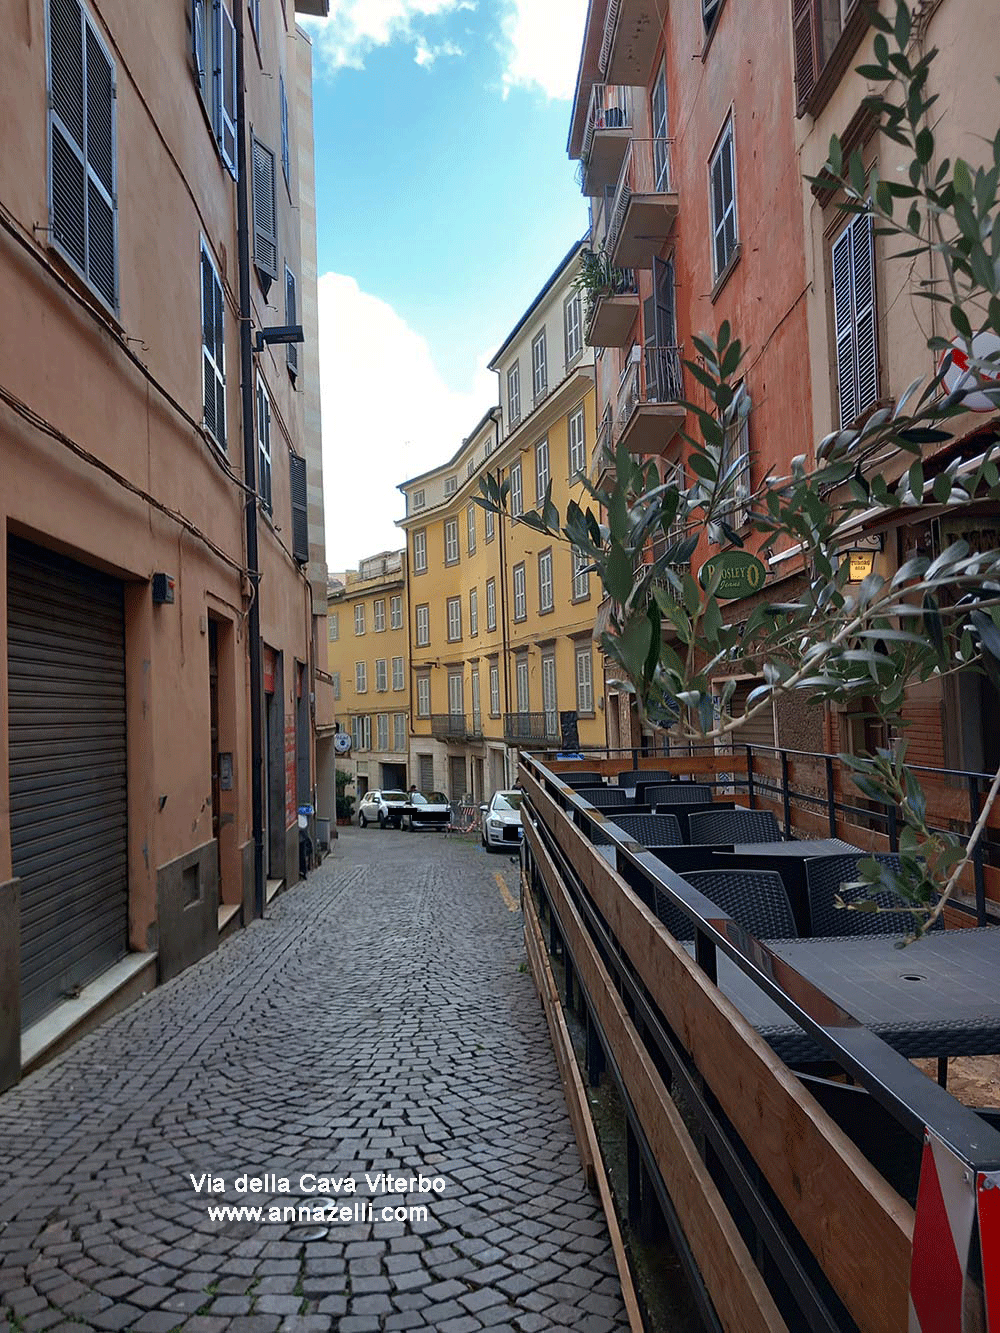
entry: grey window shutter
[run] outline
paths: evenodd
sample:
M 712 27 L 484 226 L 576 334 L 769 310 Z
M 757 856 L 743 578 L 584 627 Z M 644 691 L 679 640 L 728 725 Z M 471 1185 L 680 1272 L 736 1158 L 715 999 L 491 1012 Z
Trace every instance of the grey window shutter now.
M 115 198 L 115 84 L 113 67 L 88 21 L 86 25 L 86 123 L 88 178 L 87 225 L 88 277 L 110 306 L 117 308 L 116 221 Z
M 213 361 L 215 344 L 215 307 L 214 274 L 207 255 L 203 249 L 201 256 L 202 301 L 203 381 L 203 415 L 206 429 L 218 439 L 216 377 Z
M 285 274 L 286 282 L 286 324 L 292 326 L 298 322 L 297 315 L 297 303 L 296 280 L 290 269 L 286 266 Z M 298 375 L 298 345 L 289 342 L 286 346 L 286 357 L 287 365 L 294 378 Z
M 841 429 L 849 425 L 857 418 L 857 385 L 855 369 L 851 250 L 851 226 L 847 226 L 835 242 L 832 251 L 834 315 L 835 327 L 837 391 Z
M 726 208 L 723 180 L 723 162 L 724 152 L 720 151 L 712 164 L 711 173 L 711 182 L 713 209 L 713 221 L 716 276 L 720 275 L 726 267 L 727 258 L 723 220 Z
M 290 151 L 288 102 L 284 78 L 281 74 L 280 81 L 281 144 L 282 167 L 286 183 L 290 184 Z
M 866 412 L 878 399 L 878 364 L 877 349 L 873 221 L 870 213 L 856 215 L 851 227 L 851 250 L 856 338 L 858 414 Z
M 206 39 L 206 23 L 205 0 L 192 0 L 192 60 L 196 84 L 203 99 L 207 98 Z
M 220 279 L 213 272 L 215 359 L 219 373 L 216 380 L 216 416 L 217 426 L 216 437 L 220 445 L 224 450 L 227 440 L 227 429 L 225 393 L 225 329 L 224 294 Z
M 309 558 L 308 510 L 307 499 L 307 467 L 305 459 L 295 454 L 289 454 L 292 520 L 292 537 L 293 557 L 300 563 L 307 563 Z
M 260 273 L 272 279 L 277 279 L 277 256 L 275 181 L 275 155 L 254 136 L 252 146 L 253 218 L 254 226 L 254 262 Z
M 225 6 L 216 0 L 217 8 L 216 13 L 215 104 L 216 133 L 221 157 L 235 180 L 237 174 L 236 113 L 236 42 L 235 29 L 232 18 Z

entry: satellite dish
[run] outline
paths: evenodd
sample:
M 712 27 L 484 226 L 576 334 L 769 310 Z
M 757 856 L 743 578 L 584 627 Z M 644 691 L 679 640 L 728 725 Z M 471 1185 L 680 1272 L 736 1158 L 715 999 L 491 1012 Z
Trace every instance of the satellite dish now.
M 351 735 L 345 732 L 338 732 L 334 738 L 334 744 L 335 752 L 339 755 L 345 755 L 350 751 L 352 744 Z

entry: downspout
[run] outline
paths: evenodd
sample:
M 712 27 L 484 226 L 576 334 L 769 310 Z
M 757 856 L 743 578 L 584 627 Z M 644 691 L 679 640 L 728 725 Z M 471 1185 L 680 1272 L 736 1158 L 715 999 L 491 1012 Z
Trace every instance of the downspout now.
M 249 217 L 246 144 L 247 136 L 244 53 L 244 6 L 238 3 L 233 6 L 236 43 L 237 233 L 240 324 L 240 354 L 245 498 L 246 554 L 252 593 L 248 616 L 248 643 L 250 686 L 251 782 L 251 820 L 254 849 L 254 915 L 260 919 L 264 914 L 265 900 L 262 769 L 263 763 L 262 662 L 260 628 L 260 581 L 257 516 L 254 367 L 252 342 Z
M 504 516 L 500 514 L 498 523 L 500 579 L 501 622 L 504 702 L 503 715 L 505 729 L 510 710 L 509 633 L 507 602 L 507 567 Z M 494 423 L 496 430 L 497 452 L 501 446 L 500 431 L 502 412 L 497 408 Z M 505 782 L 510 783 L 511 777 L 507 769 L 507 748 L 505 739 L 504 751 L 505 763 Z M 502 469 L 498 466 L 496 476 L 497 488 L 501 485 Z

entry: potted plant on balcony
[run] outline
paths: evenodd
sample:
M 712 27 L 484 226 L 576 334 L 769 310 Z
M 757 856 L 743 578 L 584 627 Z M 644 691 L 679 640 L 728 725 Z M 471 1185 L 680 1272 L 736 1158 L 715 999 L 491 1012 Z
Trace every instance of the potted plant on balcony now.
M 599 298 L 621 294 L 630 287 L 632 280 L 630 273 L 614 267 L 602 244 L 597 251 L 590 250 L 582 252 L 580 270 L 572 286 L 583 293 L 585 302 L 584 317 L 585 327 L 590 325 Z
M 346 788 L 352 780 L 350 775 L 345 771 L 338 769 L 335 776 L 336 784 L 336 814 L 338 826 L 346 826 L 350 825 L 353 813 L 354 798 L 346 795 Z

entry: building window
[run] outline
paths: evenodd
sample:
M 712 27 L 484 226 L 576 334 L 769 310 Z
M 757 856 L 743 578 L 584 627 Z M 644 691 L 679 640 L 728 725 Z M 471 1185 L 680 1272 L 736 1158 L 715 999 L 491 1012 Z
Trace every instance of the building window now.
M 532 342 L 532 374 L 533 404 L 537 405 L 545 396 L 547 392 L 547 359 L 545 330 L 544 327 Z
M 458 519 L 449 519 L 444 523 L 445 564 L 452 564 L 457 563 L 460 557 L 458 527 Z
M 425 491 L 421 489 L 411 493 L 409 500 L 409 508 L 411 512 L 421 510 L 425 507 Z
M 328 637 L 329 641 L 335 641 L 339 640 L 339 613 L 331 611 L 328 615 Z
M 496 630 L 497 626 L 496 607 L 496 583 L 494 578 L 489 578 L 486 583 L 486 627 L 488 632 L 492 632 Z
M 361 736 L 362 748 L 370 751 L 372 742 L 371 737 L 371 719 L 370 715 L 363 715 L 361 719 Z
M 589 558 L 585 553 L 574 547 L 572 552 L 573 568 L 572 591 L 572 598 L 573 602 L 589 598 L 590 590 Z
M 500 716 L 500 708 L 499 668 L 497 663 L 493 662 L 489 667 L 490 714 L 494 717 Z
M 523 562 L 514 566 L 513 571 L 514 606 L 514 621 L 520 621 L 526 620 L 526 590 L 525 567 Z
M 423 604 L 416 607 L 416 644 L 421 647 L 428 646 L 430 642 L 429 621 L 429 604 Z
M 363 603 L 356 603 L 354 610 L 354 631 L 356 636 L 362 636 L 366 633 L 365 607 Z
M 510 511 L 513 518 L 519 517 L 523 512 L 522 466 L 520 460 L 511 466 L 509 475 L 510 485 Z
M 393 715 L 393 750 L 397 752 L 403 752 L 407 749 L 406 742 L 406 713 L 398 713 Z
M 193 0 L 192 15 L 193 48 L 192 53 L 195 81 L 210 121 L 221 158 L 235 180 L 237 173 L 237 150 L 235 126 L 236 112 L 236 48 L 235 27 L 228 7 L 219 0 Z
M 579 292 L 574 292 L 564 303 L 565 356 L 567 369 L 581 352 L 583 348 L 581 314 L 581 297 Z
M 272 510 L 271 457 L 270 430 L 271 412 L 270 401 L 262 378 L 258 375 L 257 388 L 257 432 L 258 454 L 258 492 L 262 506 L 269 514 Z
M 444 493 L 447 498 L 453 495 L 457 492 L 458 483 L 456 477 L 453 476 L 446 479 L 444 485 Z
M 462 672 L 449 672 L 448 679 L 448 711 L 451 716 L 460 716 L 464 714 L 464 689 Z
M 49 235 L 59 250 L 112 311 L 118 309 L 116 178 L 116 70 L 86 9 L 76 0 L 51 0 L 48 6 L 49 130 Z
M 547 736 L 554 736 L 557 732 L 558 716 L 556 682 L 556 663 L 554 654 L 549 654 L 542 657 L 541 666 L 542 688 L 542 702 Z
M 286 326 L 294 326 L 298 323 L 297 306 L 297 289 L 295 276 L 286 263 L 285 270 L 285 320 Z M 286 363 L 291 376 L 294 382 L 298 374 L 298 345 L 290 342 L 286 346 Z
M 413 565 L 415 573 L 427 572 L 427 558 L 426 529 L 414 530 L 413 537 Z
M 375 668 L 376 692 L 386 692 L 388 689 L 388 667 L 386 659 L 376 659 Z
M 471 587 L 469 593 L 469 618 L 470 636 L 474 636 L 478 635 L 478 591 L 477 587 Z
M 539 612 L 544 613 L 552 610 L 554 606 L 552 550 L 549 549 L 539 554 L 538 559 L 539 594 Z
M 390 629 L 397 630 L 402 628 L 403 623 L 402 600 L 402 596 L 392 596 L 390 599 Z
M 874 243 L 872 217 L 869 212 L 855 216 L 839 235 L 832 248 L 833 296 L 835 326 L 837 385 L 840 425 L 843 430 L 850 426 L 878 400 L 878 350 L 877 345 Z
M 539 441 L 535 448 L 535 460 L 536 506 L 540 507 L 544 504 L 546 490 L 548 486 L 550 477 L 548 437 Z
M 430 679 L 429 674 L 423 673 L 417 676 L 417 717 L 430 717 Z
M 853 15 L 862 9 L 854 0 L 792 0 L 792 14 L 796 88 L 798 111 L 801 115 L 825 67 L 831 58 Z
M 340 671 L 332 672 L 332 685 L 333 697 L 335 701 L 341 700 L 341 680 Z
M 283 174 L 290 193 L 290 148 L 288 103 L 283 72 L 279 77 L 281 130 L 281 155 Z
M 470 504 L 467 509 L 467 530 L 468 552 L 471 556 L 475 552 L 477 543 L 476 522 L 476 505 Z
M 226 449 L 225 343 L 224 297 L 222 284 L 206 246 L 201 242 L 201 307 L 202 329 L 203 407 L 203 423 L 207 432 L 220 448 Z
M 749 410 L 743 415 L 738 417 L 725 432 L 721 471 L 726 474 L 735 469 L 731 483 L 731 490 L 720 512 L 724 515 L 729 525 L 734 528 L 740 528 L 749 521 L 748 506 L 749 502 L 751 474 L 749 435 Z M 740 402 L 745 396 L 745 385 L 741 382 L 736 388 L 736 401 Z M 710 534 L 714 540 L 722 540 L 722 532 Z
M 260 35 L 260 0 L 249 0 L 249 11 L 255 34 L 259 41 Z
M 384 713 L 377 714 L 377 749 L 382 752 L 388 751 L 389 746 L 389 715 Z
M 529 669 L 527 657 L 522 657 L 517 660 L 515 677 L 516 683 L 516 692 L 517 712 L 522 714 L 530 711 L 529 682 Z
M 472 477 L 475 471 L 476 465 L 474 457 L 470 457 L 467 463 L 467 479 Z
M 367 693 L 367 664 L 363 660 L 356 663 L 356 693 Z
M 351 717 L 352 743 L 354 750 L 359 751 L 362 747 L 362 719 L 359 714 Z
M 447 598 L 447 638 L 449 642 L 457 642 L 462 638 L 461 628 L 461 599 L 457 597 Z
M 488 545 L 494 540 L 495 532 L 495 516 L 493 510 L 486 510 L 484 520 L 485 539 Z
M 593 713 L 594 706 L 592 666 L 592 651 L 589 644 L 576 648 L 576 701 L 578 713 L 587 714 Z
M 254 260 L 265 296 L 270 289 L 270 281 L 278 277 L 277 263 L 278 253 L 276 219 L 275 156 L 273 151 L 252 135 L 252 176 L 253 198 Z
M 375 632 L 384 632 L 386 627 L 385 614 L 385 599 L 376 599 L 373 604 L 374 626 Z
M 669 193 L 670 187 L 667 90 L 666 85 L 666 70 L 664 61 L 661 66 L 651 94 L 650 104 L 653 145 L 654 193 Z
M 508 372 L 507 379 L 508 409 L 508 429 L 512 430 L 519 423 L 521 414 L 520 395 L 519 362 L 515 362 Z
M 394 656 L 392 659 L 392 687 L 393 691 L 402 691 L 404 688 L 404 660 L 402 656 Z
M 478 667 L 472 667 L 471 672 L 471 686 L 473 725 L 474 734 L 480 734 L 481 709 L 480 678 Z
M 725 271 L 733 258 L 738 240 L 735 181 L 735 167 L 732 117 L 730 116 L 723 130 L 710 162 L 710 193 L 714 272 L 717 280 Z
M 582 405 L 569 417 L 568 424 L 569 456 L 569 474 L 571 481 L 585 475 L 586 464 L 585 417 L 584 408 Z

